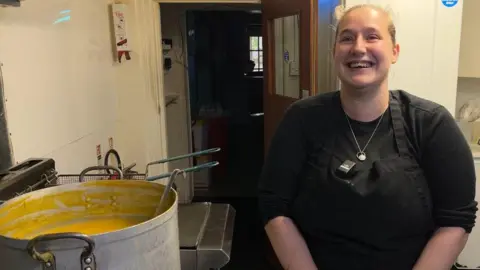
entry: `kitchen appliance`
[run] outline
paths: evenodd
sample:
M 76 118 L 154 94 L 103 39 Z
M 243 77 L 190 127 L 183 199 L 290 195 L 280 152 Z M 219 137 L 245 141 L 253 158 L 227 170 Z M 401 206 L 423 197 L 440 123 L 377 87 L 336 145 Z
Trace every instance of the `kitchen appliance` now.
M 57 173 L 55 170 L 55 160 L 48 158 L 30 158 L 0 173 L 0 200 L 5 201 L 22 194 L 32 191 L 44 188 L 48 186 L 56 181 Z
M 232 244 L 235 216 L 235 209 L 228 204 L 206 202 L 196 203 L 190 203 L 191 199 L 188 199 L 189 203 L 178 204 L 178 219 L 179 241 L 181 264 L 181 270 L 202 270 L 219 269 L 229 263 Z M 85 181 L 87 182 L 102 179 L 107 181 L 120 178 L 118 174 L 101 172 L 103 170 L 109 172 L 114 167 L 97 166 L 88 169 L 80 174 L 66 174 L 56 175 L 55 180 L 49 182 L 49 185 L 58 185 L 63 186 L 67 184 L 77 184 Z M 145 173 L 138 173 L 131 170 L 134 164 L 122 169 L 123 179 L 136 180 L 153 180 L 171 176 L 170 171 L 159 176 L 148 177 L 148 168 L 153 165 L 167 163 L 172 161 L 214 153 L 220 151 L 219 147 L 188 154 L 169 158 L 149 163 L 146 168 Z M 209 162 L 183 170 L 187 172 L 192 172 L 216 166 L 219 162 Z M 91 169 L 100 171 L 100 172 L 90 173 Z M 17 192 L 22 193 L 23 189 L 18 187 Z M 187 193 L 193 197 L 193 193 Z M 0 247 L 2 238 L 0 236 Z M 187 189 L 193 189 L 193 186 Z
M 57 186 L 34 191 L 17 197 L 4 203 L 0 208 L 0 260 L 2 269 L 31 270 L 80 269 L 87 270 L 124 270 L 131 269 L 154 270 L 180 270 L 180 252 L 179 248 L 177 208 L 178 197 L 176 191 L 170 190 L 164 211 L 158 217 L 154 215 L 165 186 L 156 182 L 124 180 L 98 180 Z M 49 232 L 49 229 L 61 226 L 70 226 L 80 222 L 85 225 L 85 229 L 98 229 L 88 225 L 102 219 L 107 220 L 112 218 L 140 221 L 135 225 L 111 231 L 100 230 L 96 233 L 87 233 Z M 123 173 L 116 168 L 120 179 Z M 106 227 L 109 223 L 98 223 Z M 85 169 L 81 174 L 88 173 Z
M 204 202 L 199 203 L 179 204 L 179 216 L 180 248 L 181 264 L 182 270 L 202 270 L 219 269 L 225 266 L 229 262 L 231 250 L 235 218 L 235 209 L 228 204 Z
M 187 203 L 179 203 L 178 208 L 180 253 L 181 261 L 181 270 L 202 270 L 219 269 L 225 266 L 230 260 L 235 218 L 236 214 L 235 209 L 229 204 L 205 202 L 191 203 L 194 188 L 192 187 L 195 180 L 188 183 L 190 186 L 186 188 L 186 192 L 190 197 Z M 218 148 L 213 148 L 188 154 L 169 158 L 149 163 L 145 172 L 148 176 L 148 167 L 157 164 L 162 164 L 182 159 L 203 156 L 217 153 L 222 149 Z M 208 162 L 194 167 L 202 166 L 213 162 Z M 177 192 L 182 193 L 182 189 Z M 215 164 L 219 163 L 213 160 Z M 195 176 L 199 175 L 196 172 Z

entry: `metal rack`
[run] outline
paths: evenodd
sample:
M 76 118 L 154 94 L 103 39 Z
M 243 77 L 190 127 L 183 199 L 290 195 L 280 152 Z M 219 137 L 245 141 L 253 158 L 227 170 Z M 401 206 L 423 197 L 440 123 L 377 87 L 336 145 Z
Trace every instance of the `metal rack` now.
M 0 172 L 0 201 L 8 200 L 20 195 L 40 189 L 42 189 L 55 183 L 57 178 L 57 172 L 55 169 L 55 163 L 53 159 L 47 158 L 30 158 Z
M 40 181 L 39 181 L 32 185 L 26 185 L 21 192 L 16 192 L 12 194 L 12 198 L 40 189 L 53 186 L 76 183 L 94 180 L 106 180 L 119 179 L 119 175 L 114 173 L 98 173 L 94 174 L 90 173 L 86 174 L 60 174 L 54 169 L 47 169 L 41 176 Z M 132 171 L 133 167 L 136 165 L 135 163 L 127 167 L 122 171 L 124 180 L 140 180 L 153 181 L 170 177 L 172 172 L 163 173 L 159 175 L 149 176 L 148 173 L 149 167 L 154 165 L 163 164 L 170 162 L 187 158 L 206 155 L 220 151 L 220 148 L 213 148 L 206 150 L 200 151 L 189 154 L 168 158 L 151 162 L 146 165 L 145 173 L 140 173 Z M 182 169 L 180 169 L 186 173 L 195 172 L 215 167 L 220 163 L 216 161 L 210 162 Z M 101 170 L 105 170 L 106 172 L 116 167 L 108 166 L 96 166 Z M 4 201 L 0 200 L 0 206 Z
M 80 174 L 61 174 L 60 176 L 59 174 L 54 185 L 60 185 L 78 183 L 80 182 Z M 116 179 L 118 176 L 114 173 L 100 173 L 92 174 L 94 173 L 89 173 L 84 176 L 84 181 L 101 180 L 109 180 Z M 147 179 L 145 174 L 137 173 L 132 173 L 130 174 L 124 174 L 124 175 L 123 179 L 138 180 L 143 180 Z M 106 169 L 110 168 L 112 167 L 105 167 Z
M 41 180 L 33 185 L 29 186 L 24 190 L 15 194 L 15 197 L 23 195 L 23 194 L 31 192 L 35 190 L 40 189 L 43 187 L 47 187 L 53 185 L 57 180 L 57 171 L 53 169 L 48 170 L 48 171 L 41 175 Z
M 201 156 L 210 154 L 221 151 L 219 147 L 205 150 L 183 155 L 172 157 L 151 162 L 147 164 L 144 173 L 133 172 L 132 170 L 135 164 L 130 165 L 123 170 L 123 179 L 153 181 L 170 177 L 173 172 L 167 172 L 159 175 L 151 176 L 149 174 L 149 167 L 170 162 L 188 158 Z M 83 175 L 83 181 L 100 180 L 105 180 L 118 179 L 118 174 L 112 173 L 108 173 L 109 166 L 96 166 L 101 170 L 105 170 L 105 173 L 98 173 L 94 174 L 90 173 Z M 80 178 L 81 174 L 59 174 L 54 184 L 52 185 L 61 185 L 81 182 Z M 199 171 L 217 166 L 220 162 L 214 161 L 191 167 L 180 169 L 186 173 L 189 173 Z

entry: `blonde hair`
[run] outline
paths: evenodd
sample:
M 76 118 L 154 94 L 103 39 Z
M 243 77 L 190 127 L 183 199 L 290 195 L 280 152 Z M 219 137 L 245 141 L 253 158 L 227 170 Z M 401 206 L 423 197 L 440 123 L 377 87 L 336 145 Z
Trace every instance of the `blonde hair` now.
M 388 29 L 389 34 L 394 45 L 396 44 L 396 28 L 392 18 L 392 10 L 389 8 L 384 8 L 380 6 L 372 4 L 359 4 L 345 10 L 345 8 L 342 4 L 336 7 L 334 12 L 334 16 L 336 23 L 334 27 L 335 31 L 335 44 L 338 34 L 338 27 L 345 17 L 347 15 L 351 12 L 357 9 L 364 8 L 370 8 L 385 14 L 387 17 L 389 22 Z

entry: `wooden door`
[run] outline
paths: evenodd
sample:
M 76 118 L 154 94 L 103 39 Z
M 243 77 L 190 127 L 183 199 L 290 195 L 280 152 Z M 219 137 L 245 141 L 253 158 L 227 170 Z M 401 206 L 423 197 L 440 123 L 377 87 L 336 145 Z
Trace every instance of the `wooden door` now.
M 265 149 L 267 150 L 271 139 L 288 106 L 298 99 L 315 94 L 317 61 L 317 0 L 262 0 L 264 67 L 264 135 Z

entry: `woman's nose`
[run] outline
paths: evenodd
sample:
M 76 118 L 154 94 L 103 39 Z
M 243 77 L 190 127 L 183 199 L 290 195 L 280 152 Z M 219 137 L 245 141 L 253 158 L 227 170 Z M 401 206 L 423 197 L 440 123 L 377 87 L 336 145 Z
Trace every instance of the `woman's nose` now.
M 362 54 L 366 53 L 366 42 L 363 38 L 359 37 L 360 38 L 357 38 L 352 48 L 352 53 L 355 54 Z

